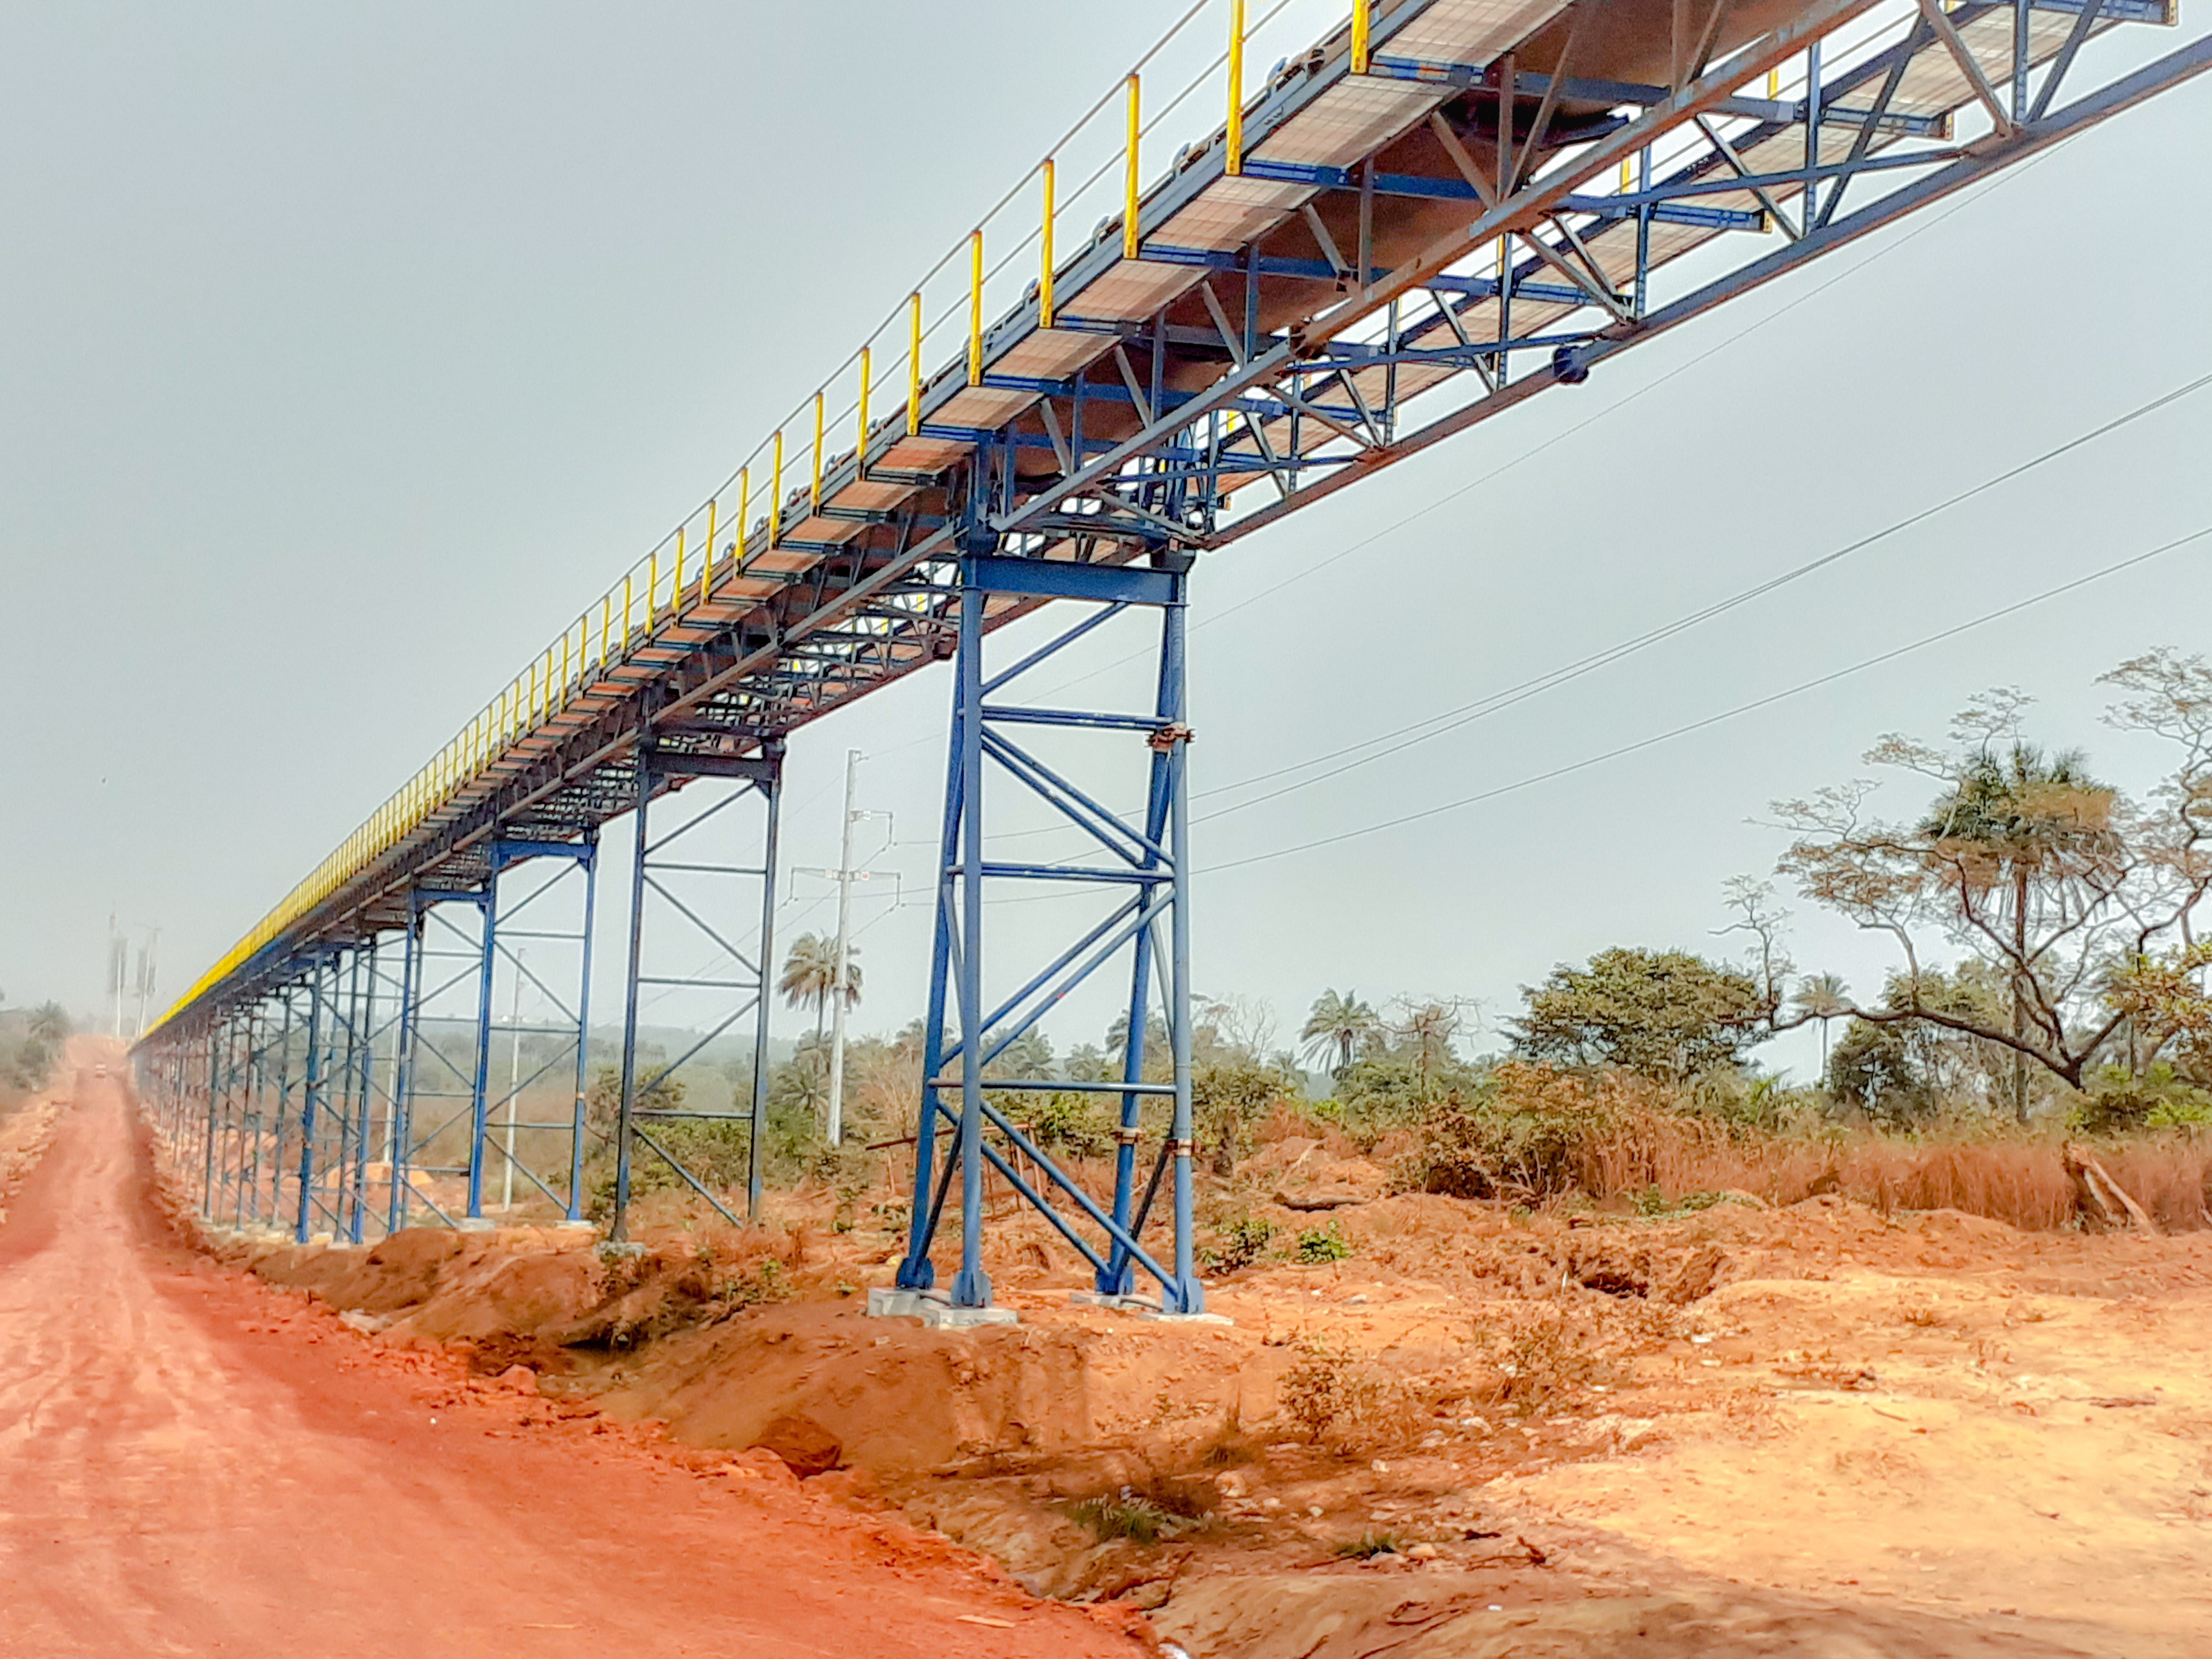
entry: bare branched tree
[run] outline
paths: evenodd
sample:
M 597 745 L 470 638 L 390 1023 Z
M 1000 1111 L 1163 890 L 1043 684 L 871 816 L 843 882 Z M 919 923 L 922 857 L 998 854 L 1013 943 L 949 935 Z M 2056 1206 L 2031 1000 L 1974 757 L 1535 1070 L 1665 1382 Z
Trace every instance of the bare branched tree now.
M 2109 715 L 2117 728 L 2163 737 L 2182 746 L 2181 766 L 2142 805 L 2090 777 L 2079 753 L 2045 754 L 2020 734 L 2026 698 L 2011 690 L 1984 694 L 1954 721 L 1948 749 L 1890 735 L 1867 755 L 1869 763 L 1911 771 L 1934 781 L 1938 791 L 1925 814 L 1910 823 L 1885 822 L 1868 810 L 1875 783 L 1863 779 L 1776 806 L 1796 838 L 1778 866 L 1810 897 L 1896 939 L 1905 964 L 1885 1006 L 1845 1010 L 1875 1024 L 1917 1020 L 1997 1043 L 2014 1054 L 2014 1108 L 2025 1114 L 2027 1065 L 2040 1065 L 2074 1088 L 2154 991 L 2148 969 L 2191 947 L 2191 916 L 2212 878 L 2212 673 L 2200 659 L 2161 651 L 2130 661 L 2105 678 L 2130 694 Z M 2004 978 L 2010 1006 L 2002 1021 L 1921 997 L 1926 950 L 1938 938 L 1995 965 Z

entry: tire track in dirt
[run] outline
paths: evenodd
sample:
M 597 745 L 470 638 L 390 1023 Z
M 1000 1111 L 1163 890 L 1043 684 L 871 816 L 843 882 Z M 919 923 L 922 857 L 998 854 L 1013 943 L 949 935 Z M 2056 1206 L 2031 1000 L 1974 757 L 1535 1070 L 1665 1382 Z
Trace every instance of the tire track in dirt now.
M 155 1202 L 149 1152 L 115 1084 L 81 1078 L 77 1104 L 58 1118 L 48 1152 L 21 1183 L 0 1243 L 0 1651 L 51 1656 L 315 1653 L 327 1659 L 529 1653 L 538 1659 L 701 1654 L 884 1656 L 1128 1656 L 1142 1645 L 1071 1608 L 1036 1602 L 965 1552 L 765 1483 L 702 1480 L 612 1436 L 515 1434 L 495 1402 L 433 1403 L 400 1364 L 334 1340 L 326 1316 L 197 1255 L 170 1233 Z

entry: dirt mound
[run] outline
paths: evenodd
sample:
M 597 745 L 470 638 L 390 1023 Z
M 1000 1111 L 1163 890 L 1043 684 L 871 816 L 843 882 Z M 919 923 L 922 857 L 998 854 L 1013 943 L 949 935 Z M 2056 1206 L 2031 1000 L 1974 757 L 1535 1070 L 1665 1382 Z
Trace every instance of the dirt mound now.
M 1778 1653 L 1819 1659 L 2083 1659 L 2070 1627 L 2040 1634 L 2020 1628 L 2007 1630 L 1923 1612 L 1840 1607 L 1736 1585 L 1595 1597 L 1579 1586 L 1425 1571 L 1334 1572 L 1207 1578 L 1179 1589 L 1154 1620 L 1164 1633 L 1194 1654 L 1298 1655 L 1301 1659 L 1360 1659 L 1386 1650 L 1393 1659 L 1762 1659 Z

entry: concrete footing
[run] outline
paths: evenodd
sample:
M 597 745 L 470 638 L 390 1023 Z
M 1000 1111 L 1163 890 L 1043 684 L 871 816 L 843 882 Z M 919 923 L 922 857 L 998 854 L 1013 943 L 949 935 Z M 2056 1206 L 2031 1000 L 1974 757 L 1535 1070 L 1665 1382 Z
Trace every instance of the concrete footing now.
M 1017 1311 L 1004 1307 L 964 1308 L 952 1307 L 945 1291 L 915 1291 L 888 1287 L 872 1287 L 868 1293 L 867 1316 L 874 1318 L 916 1317 L 927 1328 L 960 1329 L 994 1324 L 1019 1323 Z
M 1133 1295 L 1118 1295 L 1079 1290 L 1069 1293 L 1070 1304 L 1096 1307 L 1116 1312 L 1131 1313 L 1151 1321 L 1228 1326 L 1235 1322 L 1227 1316 L 1213 1313 L 1170 1313 L 1163 1310 L 1158 1299 Z
M 997 1306 L 964 1308 L 932 1302 L 922 1308 L 920 1316 L 925 1327 L 932 1328 L 963 1329 L 988 1325 L 1012 1325 L 1019 1323 L 1018 1314 L 1012 1309 Z
M 1068 1300 L 1072 1305 L 1094 1307 L 1117 1312 L 1158 1312 L 1160 1305 L 1157 1299 L 1135 1295 L 1107 1293 L 1091 1290 L 1078 1290 L 1069 1292 Z

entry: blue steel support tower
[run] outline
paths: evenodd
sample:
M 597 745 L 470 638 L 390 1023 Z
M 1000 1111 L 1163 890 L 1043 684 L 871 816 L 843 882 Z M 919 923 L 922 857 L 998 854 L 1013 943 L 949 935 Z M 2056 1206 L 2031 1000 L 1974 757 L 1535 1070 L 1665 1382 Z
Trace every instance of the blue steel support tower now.
M 952 1307 L 989 1307 L 991 1285 L 981 1259 L 986 1164 L 1045 1217 L 1090 1264 L 1099 1292 L 1127 1298 L 1140 1268 L 1157 1286 L 1153 1303 L 1169 1315 L 1204 1311 L 1192 1240 L 1188 877 L 1184 778 L 1190 732 L 1183 719 L 1185 595 L 1190 555 L 1160 547 L 1143 566 L 1085 565 L 975 553 L 961 560 L 952 718 L 925 1040 L 922 1124 L 917 1138 L 908 1247 L 896 1279 L 900 1290 L 929 1292 L 937 1282 L 932 1247 L 957 1176 L 962 1218 L 960 1264 L 949 1290 Z M 1017 681 L 1125 611 L 1159 617 L 1158 694 L 1148 713 L 1047 707 L 1003 699 Z M 1130 1012 L 1121 1082 L 1096 1084 L 989 1074 L 990 1066 L 1072 992 L 1120 963 L 1127 966 Z M 1042 967 L 1024 967 L 1018 986 L 994 1003 L 986 994 L 986 886 L 1000 883 L 1083 884 L 1121 895 Z M 1089 1090 L 1120 1099 L 1115 1189 L 1102 1206 L 993 1097 L 1033 1090 Z M 1112 736 L 1147 756 L 1145 817 L 1131 823 L 1017 731 L 1037 728 Z M 1004 781 L 1085 834 L 1085 858 L 1047 864 L 992 860 L 985 854 L 988 782 Z M 1097 607 L 1089 615 L 994 674 L 986 672 L 986 608 L 1007 600 L 1065 599 Z M 1134 1184 L 1146 1102 L 1168 1108 L 1142 1196 Z M 1145 1081 L 1146 1035 L 1155 1007 L 1168 1036 L 1170 1080 Z M 1164 1174 L 1172 1181 L 1169 1245 L 1147 1249 L 1142 1238 Z M 939 1126 L 951 1133 L 939 1167 Z M 958 1110 L 945 1099 L 957 1087 Z

